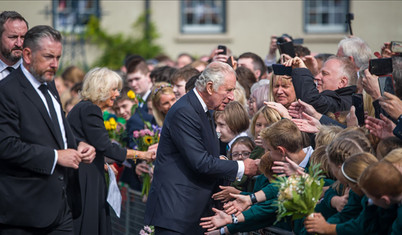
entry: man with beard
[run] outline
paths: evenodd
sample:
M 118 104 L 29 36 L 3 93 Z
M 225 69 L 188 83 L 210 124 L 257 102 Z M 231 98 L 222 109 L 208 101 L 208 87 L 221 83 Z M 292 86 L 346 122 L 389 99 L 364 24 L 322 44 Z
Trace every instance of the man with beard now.
M 82 142 L 77 143 L 62 111 L 60 101 L 53 80 L 58 67 L 62 51 L 62 38 L 60 33 L 49 26 L 36 26 L 29 30 L 25 36 L 22 53 L 23 62 L 16 70 L 0 82 L 0 207 L 0 231 L 1 235 L 8 234 L 73 234 L 73 217 L 79 216 L 81 205 L 77 170 L 80 163 L 91 163 L 95 156 L 95 149 L 91 146 Z
M 12 71 L 17 68 L 21 64 L 22 48 L 23 43 L 25 35 L 28 29 L 28 22 L 18 13 L 14 11 L 3 11 L 0 15 L 0 81 L 4 78 Z

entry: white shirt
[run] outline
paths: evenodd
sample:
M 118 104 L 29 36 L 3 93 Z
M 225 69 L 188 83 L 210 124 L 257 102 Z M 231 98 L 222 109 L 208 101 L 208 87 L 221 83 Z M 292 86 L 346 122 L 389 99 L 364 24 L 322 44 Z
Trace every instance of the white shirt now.
M 307 146 L 309 147 L 303 148 L 303 150 L 306 154 L 305 158 L 303 160 L 299 165 L 300 167 L 305 168 L 307 165 L 309 161 L 310 157 L 314 151 L 314 150 L 311 146 Z
M 145 102 L 146 104 L 147 100 L 147 99 L 150 94 L 151 94 L 151 90 L 148 90 L 141 98 L 143 99 L 144 103 L 140 103 L 139 107 L 142 108 Z
M 245 169 L 244 162 L 242 161 L 237 161 L 238 165 L 238 171 L 236 176 L 236 180 L 239 181 L 241 180 L 244 174 L 244 167 Z M 208 108 L 206 104 L 202 98 L 199 94 L 196 88 L 193 89 L 193 90 L 195 94 L 202 106 L 204 110 L 204 112 L 207 112 L 208 110 Z
M 39 95 L 47 110 L 50 117 L 49 109 L 47 104 L 46 99 L 42 92 L 38 89 L 41 84 L 32 74 L 30 74 L 28 70 L 21 63 L 21 67 L 22 71 L 37 93 Z M 65 133 L 65 129 L 63 123 L 62 115 L 61 110 L 61 106 L 53 95 L 53 94 L 48 91 L 52 100 L 57 116 L 63 140 L 64 145 L 64 149 L 68 148 L 67 147 L 67 141 Z M 54 162 L 53 167 L 51 173 L 53 173 L 55 167 L 57 162 L 58 158 L 57 150 L 54 150 L 55 154 Z
M 17 69 L 21 64 L 22 63 L 22 59 L 20 59 L 17 63 L 11 66 L 9 66 L 6 64 L 1 60 L 0 61 L 0 81 L 10 74 L 10 73 L 7 69 L 7 67 L 14 67 L 12 68 Z

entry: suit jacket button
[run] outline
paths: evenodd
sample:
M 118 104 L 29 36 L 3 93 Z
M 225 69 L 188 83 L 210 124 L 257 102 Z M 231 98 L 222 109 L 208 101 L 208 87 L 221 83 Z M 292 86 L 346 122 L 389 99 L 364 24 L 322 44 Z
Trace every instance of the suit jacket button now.
M 64 178 L 63 176 L 59 176 L 58 178 L 61 182 L 62 180 L 63 182 Z

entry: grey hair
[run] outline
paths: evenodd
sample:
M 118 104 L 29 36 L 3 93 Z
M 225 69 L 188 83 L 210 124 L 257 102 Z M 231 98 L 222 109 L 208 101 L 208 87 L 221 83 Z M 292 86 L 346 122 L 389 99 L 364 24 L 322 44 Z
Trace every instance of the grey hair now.
M 364 67 L 368 67 L 369 60 L 371 59 L 372 55 L 372 51 L 369 46 L 365 41 L 358 37 L 348 37 L 340 41 L 338 45 L 338 49 L 341 48 L 345 57 L 349 57 L 352 56 L 357 67 L 360 69 Z
M 206 87 L 208 82 L 212 82 L 214 90 L 217 91 L 219 87 L 223 84 L 225 80 L 225 76 L 229 74 L 234 74 L 232 75 L 236 76 L 236 73 L 231 66 L 225 63 L 216 61 L 211 63 L 206 67 L 206 68 L 200 75 L 195 84 L 195 86 L 200 92 L 204 91 Z
M 62 37 L 59 31 L 58 31 L 50 26 L 44 25 L 39 25 L 30 29 L 26 34 L 24 39 L 23 48 L 29 48 L 33 51 L 36 51 L 41 45 L 41 39 L 45 38 L 49 38 L 53 40 L 53 41 L 60 42 L 62 41 Z
M 354 66 L 352 62 L 348 59 L 350 58 L 344 57 L 331 56 L 326 60 L 325 64 L 326 63 L 330 60 L 337 60 L 340 64 L 339 70 L 340 70 L 341 75 L 347 77 L 348 79 L 348 85 L 356 85 L 358 76 Z

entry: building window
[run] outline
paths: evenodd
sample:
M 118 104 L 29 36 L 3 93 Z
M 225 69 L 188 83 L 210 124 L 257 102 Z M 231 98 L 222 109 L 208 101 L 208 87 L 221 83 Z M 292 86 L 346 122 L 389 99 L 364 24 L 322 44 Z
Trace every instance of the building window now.
M 192 34 L 217 34 L 226 32 L 226 0 L 181 0 L 181 33 Z
M 96 15 L 99 19 L 100 13 L 99 0 L 53 0 L 53 25 L 57 30 L 67 32 L 79 33 L 83 31 L 90 18 L 91 15 Z
M 345 22 L 346 18 L 346 15 L 349 11 L 349 0 L 304 0 L 304 29 L 306 33 L 343 33 L 347 31 L 347 26 Z

